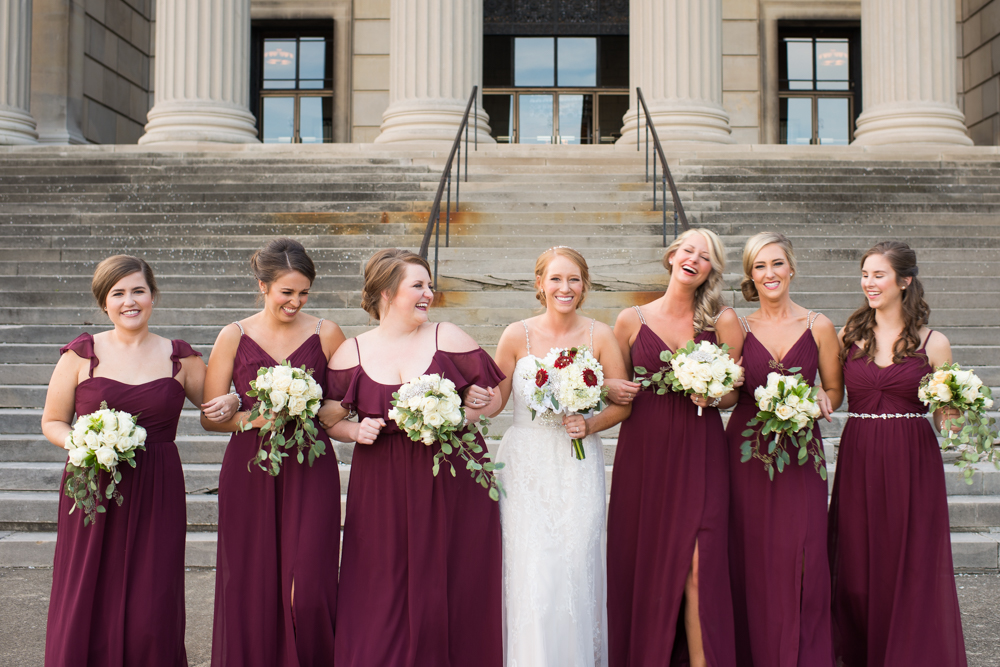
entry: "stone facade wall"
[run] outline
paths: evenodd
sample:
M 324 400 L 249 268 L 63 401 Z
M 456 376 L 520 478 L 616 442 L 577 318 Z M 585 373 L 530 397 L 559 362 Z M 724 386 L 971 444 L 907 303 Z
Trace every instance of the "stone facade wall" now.
M 964 93 L 964 111 L 970 136 L 977 145 L 1000 145 L 1000 0 L 959 0 L 962 23 L 959 34 L 958 51 L 962 59 L 959 79 Z
M 153 102 L 152 88 L 153 24 L 155 17 L 154 0 L 86 0 L 84 53 L 83 120 L 83 135 L 89 142 L 107 144 L 135 144 L 143 132 L 147 113 Z
M 380 133 L 383 113 L 389 105 L 390 63 L 390 0 L 354 0 L 352 71 L 351 141 L 357 143 L 371 143 Z
M 723 105 L 729 115 L 733 138 L 740 144 L 753 144 L 761 142 L 761 75 L 759 5 L 758 0 L 723 0 L 723 37 L 722 41 L 723 57 Z

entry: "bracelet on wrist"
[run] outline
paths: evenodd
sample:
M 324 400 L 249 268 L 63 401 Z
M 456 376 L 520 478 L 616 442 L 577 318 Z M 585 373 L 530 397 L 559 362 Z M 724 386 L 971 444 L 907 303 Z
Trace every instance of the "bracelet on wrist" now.
M 721 402 L 722 398 L 721 397 L 717 397 L 710 403 L 709 407 L 716 408 Z
M 237 391 L 232 391 L 227 394 L 237 398 L 238 403 L 237 412 L 242 411 L 242 401 L 241 396 Z

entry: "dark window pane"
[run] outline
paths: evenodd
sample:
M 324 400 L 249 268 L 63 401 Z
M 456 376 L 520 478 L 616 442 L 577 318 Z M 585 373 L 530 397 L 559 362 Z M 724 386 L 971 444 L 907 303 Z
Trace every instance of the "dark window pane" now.
M 816 39 L 816 55 L 817 89 L 824 90 L 849 90 L 849 43 L 847 39 Z
M 296 76 L 296 40 L 264 39 L 263 58 L 264 88 L 294 88 Z
M 332 141 L 332 99 L 317 97 L 300 97 L 299 135 L 301 143 L 323 143 Z
M 600 143 L 614 143 L 620 137 L 623 124 L 623 118 L 629 108 L 629 95 L 607 95 L 601 94 L 599 98 L 599 106 L 598 110 Z
M 628 37 L 618 36 L 605 36 L 600 38 L 599 86 L 604 87 L 610 87 L 629 88 L 629 44 Z
M 812 138 L 812 97 L 804 98 L 781 98 L 780 103 L 780 115 L 781 143 L 795 145 L 810 145 Z
M 512 66 L 512 50 L 513 40 L 507 36 L 484 36 L 483 73 L 483 87 L 509 87 L 514 84 Z
M 819 98 L 817 102 L 818 108 L 818 127 L 819 143 L 823 145 L 848 145 L 850 134 L 849 102 L 848 98 Z
M 294 132 L 294 97 L 263 97 L 263 143 L 292 143 Z
M 299 50 L 300 59 L 298 75 L 300 79 L 323 80 L 327 77 L 327 59 L 326 40 L 321 37 L 304 37 L 300 39 Z
M 813 90 L 813 46 L 812 39 L 806 38 L 801 39 L 791 38 L 785 40 L 786 53 L 788 89 L 795 90 Z
M 554 75 L 554 38 L 515 38 L 515 86 L 555 86 Z
M 483 109 L 488 114 L 491 134 L 498 143 L 512 143 L 512 136 L 513 102 L 514 96 L 509 94 L 483 94 Z
M 593 140 L 593 94 L 570 95 L 562 94 L 559 97 L 559 140 L 561 144 L 590 144 Z
M 561 38 L 557 40 L 558 52 L 557 65 L 558 63 L 557 82 L 559 86 L 570 87 L 592 87 L 597 85 L 597 39 L 590 37 L 583 38 Z
M 519 109 L 518 116 L 518 143 L 529 144 L 552 144 L 553 126 L 553 95 L 533 95 L 521 94 L 518 100 Z

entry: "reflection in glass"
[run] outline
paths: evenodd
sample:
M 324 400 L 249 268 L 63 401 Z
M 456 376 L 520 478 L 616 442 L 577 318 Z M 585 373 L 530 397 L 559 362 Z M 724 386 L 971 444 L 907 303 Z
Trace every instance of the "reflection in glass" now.
M 813 90 L 813 49 L 812 38 L 790 38 L 785 40 L 786 44 L 788 90 Z
M 815 44 L 816 56 L 817 90 L 849 90 L 849 43 L 847 39 L 817 39 Z
M 322 37 L 304 37 L 300 38 L 299 50 L 300 59 L 299 66 L 299 87 L 305 89 L 321 89 L 325 87 L 327 57 L 326 52 L 326 39 Z
M 599 143 L 614 143 L 620 137 L 623 124 L 623 117 L 629 108 L 629 95 L 610 95 L 602 94 L 599 98 Z
M 489 116 L 489 123 L 493 138 L 499 143 L 513 143 L 511 122 L 513 118 L 513 112 L 514 96 L 509 94 L 483 94 L 483 109 Z
M 294 134 L 294 115 L 295 97 L 263 97 L 263 143 L 292 143 Z
M 332 99 L 320 97 L 301 97 L 300 101 L 299 118 L 299 135 L 301 143 L 321 143 L 332 141 L 332 136 L 327 137 L 332 134 Z
M 781 143 L 796 145 L 810 145 L 813 133 L 812 108 L 812 98 L 782 98 L 780 107 L 781 125 Z
M 589 144 L 593 142 L 593 94 L 567 95 L 559 95 L 559 138 L 561 144 Z
M 558 49 L 558 59 L 557 81 L 559 86 L 568 87 L 592 87 L 597 85 L 597 38 L 559 38 L 557 43 Z
M 279 88 L 295 88 L 296 80 L 296 40 L 265 39 L 263 53 L 264 68 L 263 77 L 263 87 L 272 89 Z
M 818 106 L 818 131 L 819 143 L 823 145 L 848 145 L 850 133 L 849 102 L 848 98 L 820 98 L 817 100 Z
M 515 38 L 514 86 L 555 86 L 554 73 L 554 38 Z
M 553 130 L 553 95 L 527 95 L 521 94 L 519 98 L 518 121 L 518 143 L 527 144 L 552 144 Z

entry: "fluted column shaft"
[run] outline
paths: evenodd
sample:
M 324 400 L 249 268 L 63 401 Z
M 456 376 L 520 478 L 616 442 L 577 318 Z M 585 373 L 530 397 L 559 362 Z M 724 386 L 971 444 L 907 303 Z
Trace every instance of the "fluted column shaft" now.
M 0 0 L 0 144 L 37 144 L 36 122 L 29 112 L 30 96 L 31 48 L 31 0 Z
M 146 133 L 138 142 L 142 144 L 169 141 L 210 141 L 232 143 L 258 142 L 254 116 L 249 112 L 250 0 L 166 0 L 157 2 L 154 84 L 155 104 L 148 114 Z
M 630 0 L 630 108 L 625 116 L 623 132 L 619 143 L 629 144 L 645 138 L 644 119 L 640 137 L 639 110 L 634 87 L 641 87 L 659 136 L 664 141 L 697 141 L 717 143 L 733 143 L 728 115 L 722 105 L 722 13 L 721 0 Z
M 416 141 L 453 142 L 473 86 L 482 82 L 483 14 L 482 0 L 392 0 L 390 8 L 390 105 L 384 113 L 378 143 Z M 488 125 L 488 115 L 483 111 L 480 97 L 478 108 L 479 143 L 493 143 Z M 476 120 L 470 115 L 470 140 Z
M 971 145 L 961 113 L 956 104 L 956 18 L 955 0 L 862 0 L 862 77 L 864 110 L 857 122 L 855 143 L 868 145 L 938 143 Z

